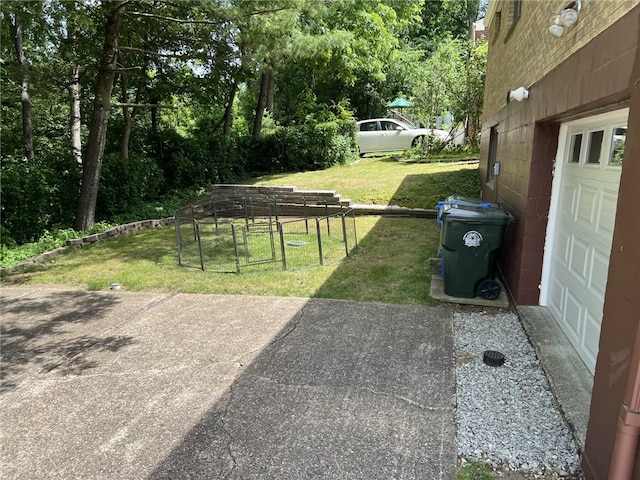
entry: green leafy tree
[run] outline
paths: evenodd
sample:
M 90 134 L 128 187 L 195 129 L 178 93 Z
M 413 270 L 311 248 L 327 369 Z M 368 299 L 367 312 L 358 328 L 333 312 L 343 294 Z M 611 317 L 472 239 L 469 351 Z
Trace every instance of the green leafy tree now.
M 276 74 L 278 79 L 276 91 L 276 119 L 283 122 L 301 123 L 312 103 L 316 105 L 328 105 L 343 101 L 349 102 L 357 117 L 361 118 L 384 110 L 384 106 L 405 82 L 403 78 L 388 75 L 392 72 L 402 72 L 400 68 L 394 69 L 405 58 L 403 49 L 404 41 L 411 24 L 419 20 L 420 2 L 388 1 L 345 1 L 328 2 L 323 9 L 316 9 L 313 15 L 302 16 L 297 36 L 293 38 L 289 54 L 284 58 Z
M 422 124 L 434 126 L 436 116 L 453 113 L 453 127 L 464 124 L 467 142 L 473 147 L 477 147 L 478 141 L 480 116 L 482 109 L 487 47 L 483 42 L 476 45 L 469 41 L 448 38 L 441 42 L 436 50 L 417 73 L 415 81 L 417 85 L 413 91 L 414 102 L 417 106 L 416 113 Z
M 450 37 L 461 40 L 470 40 L 471 24 L 478 19 L 483 9 L 487 6 L 479 0 L 429 0 L 424 3 L 421 12 L 421 23 L 417 25 L 413 33 L 412 39 L 418 47 L 428 52 L 434 52 L 443 38 Z
M 85 159 L 83 166 L 82 182 L 75 226 L 77 230 L 88 230 L 94 225 L 97 196 L 108 125 L 111 97 L 116 70 L 118 54 L 118 38 L 122 24 L 125 7 L 128 2 L 123 0 L 102 3 L 105 20 L 103 48 L 99 61 L 99 68 L 95 88 L 93 111 L 89 125 L 89 134 Z

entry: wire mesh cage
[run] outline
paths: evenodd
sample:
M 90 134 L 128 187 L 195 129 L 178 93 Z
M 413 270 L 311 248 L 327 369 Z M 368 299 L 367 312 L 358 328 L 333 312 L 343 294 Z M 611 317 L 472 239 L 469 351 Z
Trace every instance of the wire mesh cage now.
M 284 269 L 298 269 L 313 266 L 320 265 L 321 263 L 317 226 L 315 221 L 307 219 L 297 219 L 283 222 L 280 223 L 280 242 Z
M 280 203 L 277 198 L 264 195 L 257 197 L 229 197 L 215 198 L 212 202 L 213 217 L 204 219 L 196 219 L 193 210 L 183 209 L 176 212 L 175 223 L 179 265 L 195 267 L 220 272 L 231 272 L 240 273 L 244 268 L 260 265 L 275 264 L 279 268 L 293 270 L 338 262 L 347 256 L 357 245 L 355 214 L 352 209 L 340 208 L 339 212 L 318 217 L 308 217 L 307 202 L 303 198 L 295 203 L 300 207 L 296 211 L 303 216 L 281 221 L 279 213 L 291 208 L 291 204 Z M 328 213 L 327 205 L 323 210 Z

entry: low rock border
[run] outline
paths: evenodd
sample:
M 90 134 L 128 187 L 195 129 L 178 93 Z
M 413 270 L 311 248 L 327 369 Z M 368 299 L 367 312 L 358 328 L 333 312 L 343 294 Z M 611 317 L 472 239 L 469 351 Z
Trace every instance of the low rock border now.
M 115 238 L 122 235 L 150 228 L 155 228 L 168 226 L 174 224 L 174 216 L 161 219 L 157 219 L 143 220 L 120 225 L 109 229 L 99 233 L 89 235 L 82 237 L 66 240 L 66 245 L 40 254 L 24 261 L 12 267 L 0 268 L 0 274 L 9 274 L 22 271 L 33 265 L 45 262 L 72 248 L 77 248 L 89 244 L 93 244 L 106 239 Z

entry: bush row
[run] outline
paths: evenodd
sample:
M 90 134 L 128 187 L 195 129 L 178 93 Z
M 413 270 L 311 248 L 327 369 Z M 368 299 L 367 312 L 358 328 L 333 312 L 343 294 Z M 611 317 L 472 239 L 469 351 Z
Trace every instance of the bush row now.
M 128 160 L 113 151 L 104 154 L 96 216 L 99 221 L 135 221 L 148 210 L 148 217 L 156 219 L 159 207 L 166 216 L 166 208 L 153 204 L 169 197 L 180 198 L 179 192 L 190 191 L 217 183 L 236 183 L 250 177 L 264 174 L 323 169 L 335 164 L 344 163 L 356 156 L 355 125 L 353 121 L 337 120 L 325 122 L 311 122 L 301 126 L 276 127 L 272 133 L 255 137 L 246 135 L 225 136 L 200 134 L 186 138 L 172 131 L 147 136 L 137 149 L 132 145 Z M 37 154 L 35 161 L 27 162 L 14 156 L 2 155 L 2 194 L 0 242 L 5 245 L 21 244 L 33 241 L 47 231 L 71 226 L 76 212 L 81 170 L 68 153 L 53 152 Z

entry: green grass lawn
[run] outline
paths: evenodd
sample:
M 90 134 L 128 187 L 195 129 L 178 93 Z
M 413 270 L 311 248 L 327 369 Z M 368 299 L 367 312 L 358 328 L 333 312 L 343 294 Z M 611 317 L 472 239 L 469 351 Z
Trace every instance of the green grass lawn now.
M 12 275 L 3 279 L 3 283 L 12 284 L 68 286 L 93 290 L 108 289 L 111 283 L 120 283 L 122 289 L 132 291 L 148 291 L 316 297 L 409 304 L 434 304 L 428 294 L 430 281 L 428 259 L 438 254 L 439 232 L 436 221 L 429 219 L 367 216 L 356 218 L 358 246 L 346 260 L 326 266 L 284 271 L 276 265 L 244 267 L 241 274 L 215 272 L 214 267 L 203 271 L 197 268 L 178 266 L 174 227 L 151 229 L 71 250 L 26 273 Z M 327 170 L 259 178 L 255 184 L 293 185 L 301 189 L 331 189 L 354 201 L 430 208 L 449 194 L 478 196 L 474 189 L 479 188 L 477 165 L 457 164 L 406 164 L 378 158 L 367 159 L 350 166 L 338 166 Z
M 437 202 L 452 194 L 457 194 L 478 197 L 480 193 L 480 187 L 477 163 L 455 163 L 449 162 L 415 163 L 396 161 L 389 157 L 366 157 L 353 164 L 335 166 L 326 170 L 265 176 L 255 179 L 252 183 L 258 185 L 290 185 L 302 190 L 311 189 L 334 190 L 345 198 L 357 203 L 398 205 L 411 208 L 434 208 Z

